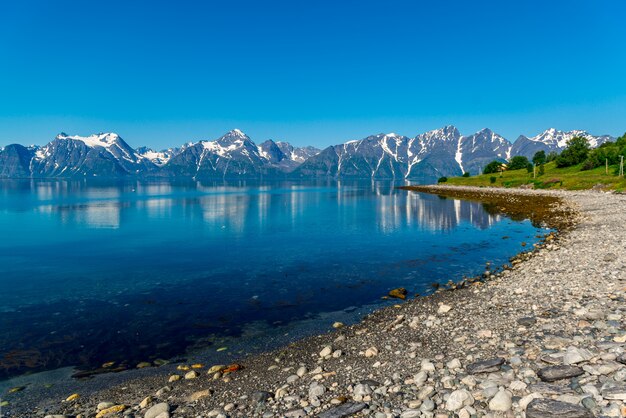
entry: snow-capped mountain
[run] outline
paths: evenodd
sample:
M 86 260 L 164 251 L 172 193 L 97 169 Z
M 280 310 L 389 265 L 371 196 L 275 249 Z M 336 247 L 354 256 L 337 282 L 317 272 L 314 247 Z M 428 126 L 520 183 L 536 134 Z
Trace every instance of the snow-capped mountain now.
M 500 160 L 502 161 L 509 160 L 511 156 L 511 146 L 510 142 L 500 135 L 494 132 L 489 129 L 485 128 L 469 136 L 463 136 L 460 142 L 460 146 L 455 155 L 455 159 L 459 164 L 461 171 L 476 174 L 482 172 L 482 168 L 493 160 Z
M 31 177 L 122 177 L 130 175 L 140 175 L 152 171 L 156 168 L 153 164 L 139 155 L 118 135 L 114 133 L 104 133 L 92 135 L 86 137 L 78 136 L 70 136 L 62 132 L 52 141 L 36 151 L 30 165 Z
M 102 133 L 84 137 L 60 134 L 52 141 L 42 147 L 13 144 L 0 149 L 0 178 L 95 177 L 107 178 L 126 177 L 155 177 L 209 179 L 240 178 L 316 178 L 320 177 L 345 178 L 406 179 L 421 181 L 432 181 L 441 176 L 455 176 L 467 172 L 478 174 L 486 164 L 494 160 L 505 161 L 516 155 L 532 157 L 537 150 L 560 151 L 566 146 L 568 140 L 576 136 L 585 136 L 593 147 L 615 139 L 609 136 L 594 136 L 584 131 L 572 131 L 566 132 L 550 129 L 532 138 L 522 136 L 513 144 L 488 128 L 465 137 L 452 125 L 410 137 L 393 133 L 379 134 L 329 147 L 321 151 L 313 147 L 297 148 L 286 142 L 265 141 L 257 145 L 245 134 L 236 128 L 217 139 L 186 143 L 180 147 L 159 151 L 144 147 L 133 149 L 116 133 Z
M 177 148 L 170 148 L 159 151 L 144 146 L 136 149 L 136 153 L 141 157 L 150 161 L 159 167 L 165 165 L 173 157 L 181 152 L 185 147 Z
M 501 136 L 487 129 L 482 130 L 470 136 L 462 136 L 454 125 L 423 133 L 411 138 L 393 133 L 373 135 L 366 138 L 327 148 L 317 155 L 310 158 L 294 171 L 302 177 L 327 175 L 334 177 L 359 177 L 409 179 L 430 179 L 442 176 L 460 175 L 466 171 L 478 173 L 482 166 L 495 159 L 505 160 L 509 154 L 511 144 Z
M 279 174 L 279 170 L 271 163 L 269 154 L 254 143 L 248 136 L 238 129 L 234 129 L 218 139 L 211 141 L 200 141 L 183 149 L 179 154 L 173 157 L 163 168 L 165 175 L 176 177 L 190 177 L 195 179 L 218 178 L 254 178 Z
M 288 159 L 298 164 L 302 163 L 309 158 L 320 153 L 321 150 L 317 148 L 312 146 L 300 147 L 295 147 L 287 142 L 282 142 L 280 141 L 275 143 L 286 157 Z
M 591 147 L 594 148 L 605 142 L 612 141 L 616 139 L 608 135 L 596 136 L 592 135 L 585 131 L 579 130 L 567 131 L 567 132 L 551 128 L 535 136 L 530 138 L 523 135 L 519 136 L 517 140 L 513 143 L 511 153 L 513 155 L 522 155 L 531 158 L 537 152 L 543 150 L 547 153 L 553 151 L 558 153 L 564 149 L 567 145 L 567 141 L 575 137 L 585 137 L 589 142 Z

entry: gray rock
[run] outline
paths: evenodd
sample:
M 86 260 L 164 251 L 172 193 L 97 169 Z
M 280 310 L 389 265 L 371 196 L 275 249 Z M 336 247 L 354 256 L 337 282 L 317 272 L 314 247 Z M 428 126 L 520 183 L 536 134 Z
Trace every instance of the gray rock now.
M 254 403 L 263 403 L 265 402 L 271 398 L 273 398 L 273 394 L 269 392 L 265 391 L 257 391 L 252 394 L 251 398 Z
M 626 384 L 617 384 L 607 387 L 603 387 L 601 392 L 603 399 L 614 400 L 619 400 L 626 401 Z
M 364 403 L 360 403 L 348 402 L 338 406 L 330 409 L 318 415 L 318 418 L 341 418 L 348 417 L 361 411 L 366 408 L 367 405 Z
M 535 317 L 523 317 L 517 319 L 517 323 L 523 326 L 527 326 L 526 327 L 534 325 L 536 322 L 537 321 Z
M 360 396 L 362 397 L 368 395 L 372 393 L 372 389 L 367 385 L 363 384 L 359 384 L 354 387 L 354 391 L 353 393 L 356 398 L 356 396 Z
M 618 357 L 617 357 L 616 361 L 622 364 L 625 364 L 626 366 L 626 354 L 623 354 Z
M 303 418 L 307 415 L 305 410 L 300 408 L 296 409 L 292 409 L 284 413 L 284 416 L 290 418 Z
M 370 379 L 363 379 L 365 380 L 361 380 L 359 383 L 370 386 L 371 388 L 375 388 L 381 386 L 381 384 L 377 381 Z
M 585 408 L 578 405 L 542 398 L 531 401 L 526 410 L 526 418 L 556 418 L 560 417 L 567 418 L 594 418 L 593 414 Z
M 170 408 L 169 404 L 165 403 L 160 403 L 153 406 L 145 412 L 144 418 L 155 418 L 165 412 L 169 413 L 170 409 Z
M 539 370 L 538 375 L 543 381 L 550 382 L 566 379 L 579 376 L 584 374 L 584 370 L 578 367 L 572 366 L 562 365 L 557 366 L 552 366 L 544 368 Z
M 541 393 L 547 395 L 559 395 L 561 394 L 572 393 L 573 391 L 570 387 L 554 385 L 542 382 L 538 382 L 540 383 L 531 384 L 528 388 L 531 393 Z
M 490 359 L 473 363 L 468 365 L 466 369 L 469 374 L 474 374 L 495 372 L 499 370 L 501 365 L 504 364 L 504 359 L 499 357 Z

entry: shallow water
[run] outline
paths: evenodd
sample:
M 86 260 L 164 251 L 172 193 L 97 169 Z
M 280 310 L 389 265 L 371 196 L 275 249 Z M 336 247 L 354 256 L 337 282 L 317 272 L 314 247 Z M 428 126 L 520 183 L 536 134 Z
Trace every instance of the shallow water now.
M 329 313 L 344 312 L 347 322 L 387 302 L 380 300 L 390 289 L 403 286 L 413 294 L 431 292 L 433 282 L 443 283 L 483 272 L 486 261 L 498 266 L 523 249 L 522 242 L 533 243 L 539 230 L 527 221 L 518 222 L 487 212 L 481 204 L 398 190 L 390 183 L 354 182 L 294 183 L 94 183 L 55 181 L 0 181 L 0 284 L 3 296 L 0 302 L 0 378 L 66 366 L 90 369 L 110 360 L 134 366 L 138 362 L 202 352 L 212 352 L 226 341 L 253 341 L 254 348 L 267 347 L 282 327 L 297 336 L 297 324 L 308 324 L 306 330 L 328 327 L 328 319 L 342 316 Z

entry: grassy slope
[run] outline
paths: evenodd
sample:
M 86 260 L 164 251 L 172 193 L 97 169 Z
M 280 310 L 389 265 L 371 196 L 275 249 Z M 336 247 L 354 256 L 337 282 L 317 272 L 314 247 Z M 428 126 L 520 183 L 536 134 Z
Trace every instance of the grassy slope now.
M 526 169 L 509 171 L 505 171 L 500 177 L 500 173 L 475 176 L 467 178 L 461 177 L 449 178 L 447 184 L 456 185 L 508 187 L 518 187 L 522 185 L 535 182 L 535 188 L 560 188 L 572 190 L 590 189 L 598 184 L 606 185 L 606 189 L 621 190 L 626 190 L 626 180 L 615 175 L 616 166 L 609 166 L 609 175 L 605 174 L 605 167 L 600 167 L 592 170 L 584 171 L 580 171 L 580 166 L 576 166 L 564 168 L 556 168 L 555 163 L 553 162 L 545 165 L 545 173 L 533 180 L 532 173 L 528 173 Z M 492 184 L 490 181 L 491 176 L 496 176 L 496 182 Z

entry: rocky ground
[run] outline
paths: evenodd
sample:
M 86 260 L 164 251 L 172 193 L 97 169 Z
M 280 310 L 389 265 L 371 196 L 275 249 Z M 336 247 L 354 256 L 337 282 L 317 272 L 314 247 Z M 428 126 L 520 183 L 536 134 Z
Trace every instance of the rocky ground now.
M 182 365 L 170 375 L 137 380 L 87 396 L 76 393 L 49 410 L 34 410 L 20 416 L 118 417 L 327 417 L 486 417 L 625 417 L 626 409 L 626 196 L 593 192 L 546 192 L 523 190 L 486 192 L 511 197 L 556 196 L 568 206 L 554 207 L 554 221 L 568 230 L 547 237 L 544 243 L 512 260 L 511 267 L 498 272 L 486 271 L 483 280 L 468 280 L 454 291 L 441 290 L 432 296 L 402 302 L 374 313 L 350 328 L 337 323 L 333 332 L 300 341 L 277 351 L 245 359 L 238 365 Z M 434 187 L 427 190 L 449 195 L 450 189 Z M 476 193 L 471 189 L 463 189 L 464 193 Z

